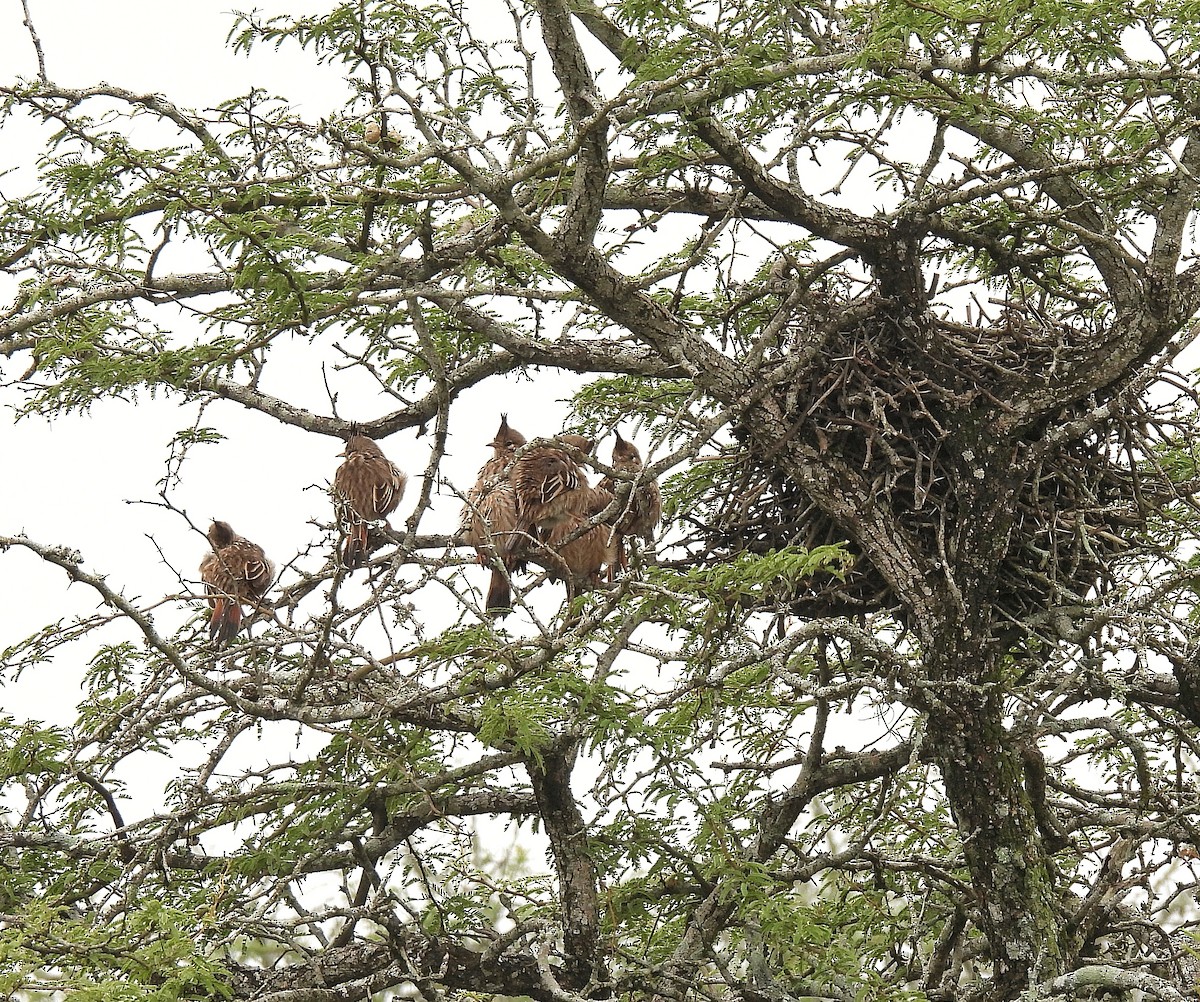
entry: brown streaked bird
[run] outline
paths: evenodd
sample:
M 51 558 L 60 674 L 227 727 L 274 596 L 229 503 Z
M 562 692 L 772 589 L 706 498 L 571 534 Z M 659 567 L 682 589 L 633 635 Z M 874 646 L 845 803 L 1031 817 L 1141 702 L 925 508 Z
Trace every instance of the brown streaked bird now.
M 572 539 L 591 517 L 606 507 L 613 497 L 608 492 L 589 485 L 584 468 L 568 449 L 552 445 L 536 446 L 517 458 L 512 470 L 511 478 L 517 501 L 517 526 L 511 542 L 512 552 L 523 554 L 532 541 L 556 551 L 565 568 L 553 568 L 555 561 L 550 559 L 551 573 L 567 582 L 569 596 L 574 598 L 581 586 L 598 584 L 598 569 L 611 559 L 610 528 L 597 526 Z M 585 453 L 591 450 L 592 441 L 582 436 L 566 434 L 557 436 L 559 442 Z
M 344 565 L 352 571 L 363 562 L 368 552 L 368 523 L 383 520 L 396 509 L 403 495 L 407 480 L 406 475 L 388 459 L 373 440 L 361 434 L 352 434 L 340 456 L 346 457 L 335 473 L 332 489 L 340 520 L 346 525 L 347 538 L 344 550 Z
M 559 521 L 545 533 L 544 542 L 552 555 L 547 562 L 551 576 L 563 581 L 566 585 L 568 601 L 572 600 L 582 592 L 594 588 L 601 582 L 601 571 L 606 565 L 611 567 L 618 555 L 616 541 L 617 537 L 609 525 L 601 524 L 586 528 L 588 520 L 587 516 L 574 515 Z
M 200 573 L 212 611 L 209 630 L 210 638 L 218 648 L 227 646 L 239 632 L 242 620 L 242 603 L 256 605 L 269 589 L 274 577 L 274 567 L 260 546 L 239 535 L 224 521 L 215 520 L 206 534 L 214 551 L 204 556 L 200 564 Z
M 507 414 L 503 414 L 500 426 L 492 442 L 493 456 L 480 469 L 476 482 L 467 495 L 460 519 L 458 539 L 476 549 L 479 563 L 486 565 L 497 559 L 502 560 L 509 574 L 520 568 L 521 562 L 514 552 L 510 558 L 502 553 L 516 527 L 517 517 L 516 496 L 509 474 L 516 450 L 527 442 L 524 435 L 507 425 Z M 511 607 L 511 592 L 508 578 L 500 568 L 493 566 L 486 603 L 487 612 L 501 615 Z
M 561 433 L 555 437 L 556 440 L 576 449 L 585 454 L 590 453 L 595 444 L 594 440 L 588 437 L 574 433 Z
M 614 565 L 623 570 L 629 567 L 625 539 L 630 536 L 639 537 L 649 543 L 653 542 L 654 534 L 663 514 L 661 492 L 657 482 L 649 478 L 637 478 L 643 468 L 639 450 L 616 430 L 611 464 L 615 471 L 628 474 L 636 479 L 627 501 L 612 523 L 615 529 L 617 556 L 614 564 L 610 564 L 610 580 Z M 615 496 L 622 480 L 606 475 L 597 487 Z

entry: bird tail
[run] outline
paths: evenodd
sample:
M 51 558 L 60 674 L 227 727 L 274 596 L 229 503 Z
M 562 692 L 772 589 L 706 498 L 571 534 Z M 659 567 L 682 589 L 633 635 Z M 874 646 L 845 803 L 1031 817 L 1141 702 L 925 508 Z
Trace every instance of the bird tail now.
M 617 573 L 628 569 L 629 562 L 625 539 L 622 533 L 614 532 L 613 542 L 615 549 L 615 558 L 608 564 L 607 577 L 610 583 L 614 581 Z
M 209 630 L 210 639 L 216 647 L 221 648 L 228 646 L 237 635 L 241 627 L 242 611 L 239 603 L 224 596 L 216 596 L 214 601 Z
M 502 616 L 511 610 L 511 591 L 509 581 L 504 572 L 498 569 L 492 569 L 486 604 L 486 609 L 491 615 Z
M 368 530 L 366 522 L 351 522 L 344 550 L 344 563 L 348 571 L 352 571 L 363 563 L 368 553 Z
M 527 554 L 532 537 L 524 526 L 519 526 L 514 529 L 495 534 L 501 538 L 498 549 L 500 558 L 510 573 L 522 571 L 527 567 Z

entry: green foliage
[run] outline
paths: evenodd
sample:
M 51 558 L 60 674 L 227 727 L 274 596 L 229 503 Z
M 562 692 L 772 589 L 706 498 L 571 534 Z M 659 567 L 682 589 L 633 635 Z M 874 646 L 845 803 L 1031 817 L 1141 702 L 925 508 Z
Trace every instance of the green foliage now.
M 37 727 L 30 723 L 20 725 L 8 718 L 0 722 L 0 732 L 3 736 L 3 741 L 0 745 L 0 769 L 5 781 L 29 775 L 57 775 L 64 772 L 63 753 L 69 746 L 69 737 L 62 729 Z
M 79 703 L 70 725 L 0 720 L 0 990 L 16 997 L 171 1000 L 324 994 L 566 998 L 1015 998 L 1083 965 L 1156 978 L 1195 881 L 1182 873 L 1200 793 L 1190 774 L 1196 712 L 1182 686 L 1199 611 L 1194 380 L 1164 374 L 1200 304 L 1188 213 L 1195 202 L 1196 4 L 1006 0 L 802 4 L 639 1 L 567 5 L 363 0 L 304 15 L 234 14 L 228 45 L 266 70 L 281 47 L 346 78 L 316 111 L 260 87 L 188 110 L 158 95 L 22 81 L 4 85 L 0 127 L 40 122 L 44 142 L 1 204 L 3 400 L 18 417 L 103 417 L 97 401 L 190 403 L 181 428 L 137 428 L 170 442 L 161 480 L 137 486 L 168 526 L 113 528 L 121 566 L 94 571 L 75 554 L 0 524 L 0 556 L 19 584 L 47 567 L 92 604 L 5 639 L 0 680 Z M 576 599 L 498 539 L 519 600 L 506 618 L 478 615 L 495 552 L 452 535 L 499 408 L 531 437 L 556 431 L 540 408 L 552 402 L 597 443 L 588 483 L 609 467 L 612 431 L 636 442 L 663 489 L 663 525 L 579 581 Z M 197 569 L 198 485 L 271 525 L 278 579 L 230 646 L 211 645 Z M 337 557 L 349 527 L 324 500 L 333 467 L 303 467 L 303 516 L 274 472 L 357 430 L 373 435 L 411 478 L 402 507 L 369 529 L 370 566 L 351 571 Z M 1018 615 L 993 602 L 997 570 L 1027 529 L 1024 574 L 1052 598 Z M 55 455 L 12 468 L 4 500 L 70 462 Z M 170 582 L 154 595 L 140 569 L 147 532 Z M 71 484 L 71 509 L 100 510 L 107 483 Z M 1086 459 L 1123 460 L 1091 498 Z M 1002 459 L 975 473 L 966 452 L 994 439 Z M 226 462 L 248 438 L 263 468 Z
M 0 985 L 11 994 L 64 992 L 88 1002 L 125 1002 L 129 1000 L 171 1002 L 188 999 L 226 999 L 234 996 L 224 970 L 198 951 L 189 931 L 192 917 L 151 898 L 126 914 L 120 927 L 96 927 L 65 916 L 59 906 L 31 900 L 25 903 L 17 926 L 20 936 L 7 935 L 3 944 L 4 969 L 0 976 Z
M 853 558 L 842 545 L 830 545 L 808 550 L 790 548 L 763 555 L 743 553 L 717 567 L 692 569 L 682 577 L 686 583 L 711 600 L 738 600 L 769 595 L 793 583 L 820 573 L 830 573 L 840 577 L 853 564 Z

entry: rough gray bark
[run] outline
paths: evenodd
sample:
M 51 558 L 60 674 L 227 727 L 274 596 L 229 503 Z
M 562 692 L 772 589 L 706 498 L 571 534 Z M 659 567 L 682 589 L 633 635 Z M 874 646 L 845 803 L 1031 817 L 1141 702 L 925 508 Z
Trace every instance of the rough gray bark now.
M 1190 534 L 1194 420 L 1143 402 L 1185 342 L 1200 301 L 1200 265 L 1189 259 L 1200 147 L 1186 109 L 1200 85 L 1187 50 L 1163 67 L 1117 60 L 1103 70 L 1068 69 L 996 20 L 908 24 L 935 11 L 728 5 L 736 28 L 558 0 L 537 0 L 528 19 L 513 11 L 513 71 L 461 23 L 386 4 L 338 42 L 380 131 L 364 142 L 360 106 L 315 125 L 233 111 L 223 121 L 119 88 L 2 87 L 11 102 L 55 122 L 115 179 L 154 178 L 119 204 L 14 201 L 0 221 L 0 260 L 25 282 L 0 313 L 5 382 L 48 414 L 147 389 L 252 411 L 276 425 L 330 437 L 435 427 L 423 492 L 404 531 L 380 528 L 368 599 L 353 600 L 337 566 L 297 556 L 248 642 L 217 656 L 68 550 L 0 527 L 0 552 L 32 555 L 96 597 L 100 613 L 4 650 L 5 671 L 35 671 L 63 645 L 121 621 L 137 644 L 93 652 L 109 686 L 62 758 L 52 736 L 10 732 L 24 812 L 0 826 L 0 850 L 47 862 L 0 892 L 0 922 L 25 971 L 70 967 L 42 919 L 84 930 L 146 894 L 193 903 L 171 919 L 189 937 L 260 937 L 265 966 L 223 956 L 213 963 L 238 998 L 349 1000 L 414 986 L 428 1002 L 455 992 L 566 1002 L 586 998 L 768 1000 L 847 995 L 794 930 L 828 931 L 819 907 L 836 902 L 859 943 L 895 939 L 842 980 L 952 1002 L 1137 990 L 1168 1000 L 1191 988 L 1164 924 L 1188 919 L 1160 901 L 1152 921 L 1125 901 L 1130 888 L 1184 879 L 1200 796 L 1184 763 L 1199 755 L 1200 681 L 1191 629 L 1193 568 L 1173 561 Z M 648 476 L 676 476 L 681 526 L 658 560 L 522 634 L 497 631 L 479 611 L 451 538 L 418 530 L 444 484 L 450 422 L 482 384 L 543 369 L 604 378 L 578 406 L 582 430 L 603 433 L 635 418 L 658 437 Z M 378 382 L 379 400 L 360 422 L 294 402 L 263 374 L 290 337 L 330 341 L 339 363 Z M 116 794 L 130 756 L 197 735 L 207 756 L 164 813 L 128 820 Z M 202 164 L 156 169 L 75 113 L 102 98 L 177 126 Z M 464 846 L 477 818 L 536 826 L 550 850 L 545 874 L 471 871 Z M 1105 154 L 1107 135 L 1053 136 L 1055 101 L 1021 102 L 1021 85 L 1068 103 L 1095 88 L 1117 130 L 1136 106 L 1150 136 L 1144 151 Z M 227 749 L 272 722 L 330 740 L 320 754 L 223 779 Z M 804 157 L 875 163 L 890 207 L 848 207 L 836 187 L 817 193 Z M 785 580 L 721 578 L 727 564 L 838 543 L 847 561 Z M 215 246 L 211 271 L 168 274 L 158 256 L 180 227 Z M 895 729 L 876 746 L 845 749 L 830 736 L 837 715 L 889 716 Z M 181 303 L 205 315 L 212 338 L 180 346 L 154 311 Z M 932 126 L 927 163 L 889 147 L 884 134 L 905 114 Z M 432 638 L 413 610 L 423 587 L 451 596 L 461 618 Z M 649 695 L 620 674 L 628 660 L 649 658 L 673 681 Z M 317 874 L 343 882 L 336 905 L 303 901 L 295 888 Z M 254 831 L 240 855 L 202 848 L 202 839 L 245 823 Z M 481 136 L 474 115 L 489 100 L 509 111 L 509 131 Z M 120 243 L 123 225 L 163 234 L 158 250 Z M 1114 777 L 1093 791 L 1075 777 L 1079 760 Z M 592 785 L 576 756 L 619 762 Z M 871 385 L 822 382 L 839 365 Z M 136 968 L 140 942 L 111 948 Z M 705 834 L 676 845 L 685 817 Z M 45 887 L 63 914 L 36 912 Z M 1036 110 L 1049 140 L 1021 125 Z M 543 62 L 557 89 L 536 93 Z M 938 294 L 957 281 L 975 298 Z

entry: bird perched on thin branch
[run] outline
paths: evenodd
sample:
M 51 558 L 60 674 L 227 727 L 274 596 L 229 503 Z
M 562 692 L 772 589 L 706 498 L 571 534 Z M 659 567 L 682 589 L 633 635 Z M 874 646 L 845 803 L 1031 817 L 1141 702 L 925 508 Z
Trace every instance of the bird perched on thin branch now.
M 583 591 L 592 589 L 600 583 L 602 569 L 617 560 L 616 536 L 609 525 L 602 524 L 588 526 L 589 516 L 572 515 L 544 531 L 543 541 L 551 556 L 547 561 L 551 576 L 566 583 L 568 600 L 572 600 Z
M 239 632 L 242 620 L 242 603 L 257 605 L 269 588 L 274 577 L 274 567 L 260 546 L 239 535 L 225 521 L 214 521 L 206 534 L 214 551 L 205 556 L 200 563 L 200 573 L 212 611 L 209 630 L 210 638 L 218 648 L 227 646 Z
M 556 445 L 542 445 L 530 449 L 517 458 L 511 473 L 511 479 L 517 498 L 519 530 L 537 539 L 536 530 L 549 531 L 573 515 L 591 515 L 605 506 L 597 505 L 598 497 L 588 483 L 585 469 L 569 450 Z M 582 452 L 590 451 L 592 440 L 576 435 L 562 435 L 557 440 Z
M 615 471 L 628 474 L 635 479 L 628 498 L 612 523 L 615 529 L 617 557 L 610 569 L 610 580 L 614 564 L 623 570 L 629 567 L 625 541 L 628 536 L 639 537 L 649 543 L 653 542 L 654 534 L 662 515 L 662 500 L 660 488 L 654 479 L 639 476 L 644 467 L 637 447 L 623 438 L 617 429 L 611 464 Z M 619 494 L 618 487 L 623 481 L 606 475 L 597 487 L 615 496 Z
M 503 550 L 516 528 L 517 518 L 516 495 L 509 475 L 516 450 L 527 443 L 524 435 L 509 426 L 506 414 L 502 414 L 500 427 L 490 445 L 494 454 L 479 471 L 476 482 L 467 495 L 461 516 L 458 537 L 462 542 L 475 548 L 480 564 L 489 564 L 495 559 L 501 559 L 509 575 L 520 568 L 521 562 L 517 556 L 505 557 Z M 500 568 L 493 566 L 486 603 L 488 612 L 499 613 L 511 607 L 511 591 L 508 578 Z
M 383 520 L 396 509 L 403 495 L 407 479 L 406 475 L 388 459 L 373 440 L 361 434 L 352 434 L 340 456 L 346 457 L 335 473 L 332 489 L 340 520 L 346 527 L 347 537 L 344 549 L 344 564 L 351 571 L 362 563 L 368 552 L 368 523 Z
M 585 528 L 589 519 L 608 505 L 612 494 L 590 486 L 584 468 L 568 448 L 555 445 L 534 447 L 518 457 L 512 469 L 511 478 L 517 501 L 517 526 L 509 545 L 509 553 L 524 553 L 530 545 L 538 544 L 549 551 L 548 567 L 552 575 L 565 581 L 571 599 L 581 590 L 599 583 L 599 570 L 614 557 L 609 527 L 601 525 Z M 584 453 L 589 452 L 593 443 L 583 436 L 565 434 L 557 436 L 558 442 Z

